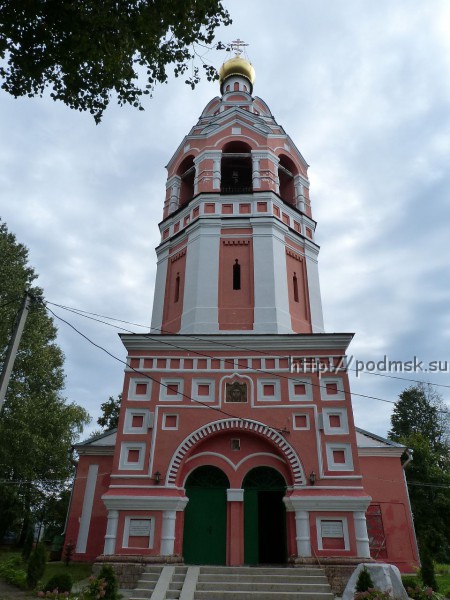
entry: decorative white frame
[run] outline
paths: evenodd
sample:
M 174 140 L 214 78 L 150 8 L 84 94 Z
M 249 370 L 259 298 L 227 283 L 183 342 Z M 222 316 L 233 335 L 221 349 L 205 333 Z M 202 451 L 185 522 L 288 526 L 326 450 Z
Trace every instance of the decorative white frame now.
M 206 402 L 215 402 L 215 379 L 196 378 L 192 378 L 192 384 L 191 397 L 193 401 Z M 209 385 L 209 396 L 199 395 L 198 390 L 198 385 Z
M 293 413 L 292 416 L 292 424 L 293 430 L 303 431 L 307 430 L 310 430 L 310 415 L 307 413 Z M 304 427 L 300 427 L 295 425 L 295 420 L 297 416 L 304 417 L 306 417 L 306 426 Z
M 261 402 L 280 402 L 281 400 L 280 382 L 279 379 L 259 378 L 257 381 L 257 400 Z M 274 388 L 274 394 L 271 396 L 266 396 L 264 393 L 264 385 L 272 385 Z
M 323 423 L 324 433 L 328 435 L 341 435 L 349 433 L 348 418 L 347 410 L 344 408 L 323 408 Z M 336 415 L 340 417 L 340 427 L 335 427 L 331 426 L 330 421 L 330 417 Z
M 144 469 L 146 442 L 122 442 L 121 447 L 119 462 L 119 470 L 142 470 Z M 128 454 L 129 450 L 139 450 L 139 461 L 135 462 L 128 462 Z
M 123 536 L 122 544 L 122 548 L 130 548 L 128 545 L 129 539 L 129 535 L 130 525 L 132 520 L 149 521 L 150 523 L 150 530 L 148 546 L 137 547 L 133 546 L 132 548 L 136 548 L 137 549 L 142 548 L 147 548 L 151 549 L 154 545 L 155 521 L 155 517 L 151 516 L 137 516 L 132 515 L 128 516 L 125 516 Z M 141 536 L 144 538 L 145 536 Z
M 169 430 L 174 431 L 179 429 L 179 414 L 174 414 L 168 413 L 162 415 L 162 430 Z M 167 417 L 175 417 L 176 419 L 176 424 L 174 427 L 168 426 L 167 427 L 166 420 Z
M 289 400 L 292 402 L 311 402 L 313 397 L 312 394 L 312 389 L 311 380 L 308 378 L 301 378 L 295 377 L 289 379 Z M 306 389 L 306 394 L 295 394 L 295 385 L 299 384 L 304 384 Z
M 354 469 L 352 455 L 351 444 L 337 443 L 326 443 L 326 452 L 328 467 L 328 471 L 353 471 Z M 334 462 L 333 451 L 344 451 L 345 463 L 338 463 Z
M 137 378 L 131 377 L 129 382 L 128 397 L 127 395 L 128 400 L 137 401 L 148 401 L 151 399 L 152 387 L 152 380 L 145 378 Z M 138 384 L 147 384 L 147 394 L 136 394 L 136 388 Z
M 322 400 L 331 401 L 340 401 L 345 400 L 345 396 L 343 379 L 339 377 L 333 377 L 335 378 L 327 377 L 322 377 L 320 380 L 320 392 Z M 326 388 L 326 384 L 330 383 L 337 383 L 337 390 L 338 390 L 336 394 L 329 394 Z
M 183 399 L 184 383 L 184 379 L 180 378 L 167 378 L 165 377 L 160 379 L 160 385 L 159 400 L 165 402 L 181 402 Z M 175 384 L 178 385 L 178 392 L 176 395 L 168 394 L 168 386 Z
M 153 427 L 153 420 L 154 414 L 146 409 L 131 408 L 127 408 L 125 413 L 125 417 L 123 431 L 124 434 L 146 434 L 149 428 Z M 133 418 L 135 416 L 143 416 L 143 422 L 142 426 L 138 427 L 134 427 L 132 424 Z
M 342 552 L 350 550 L 350 546 L 348 528 L 348 523 L 346 517 L 334 517 L 332 515 L 325 517 L 316 517 L 317 544 L 318 550 L 323 550 L 322 535 L 322 523 L 330 521 L 337 521 L 342 523 L 343 536 L 344 542 L 344 549 L 333 549 L 333 552 Z M 339 535 L 338 539 L 342 539 Z M 335 537 L 333 536 L 327 536 L 330 537 Z

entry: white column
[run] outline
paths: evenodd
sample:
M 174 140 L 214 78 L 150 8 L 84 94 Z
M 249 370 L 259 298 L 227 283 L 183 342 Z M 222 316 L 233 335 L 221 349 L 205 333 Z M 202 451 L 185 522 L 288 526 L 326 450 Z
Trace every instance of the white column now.
M 294 176 L 295 196 L 295 205 L 301 212 L 305 212 L 305 205 L 304 188 L 299 175 Z
M 105 537 L 104 551 L 104 555 L 111 555 L 115 553 L 117 532 L 118 524 L 119 512 L 116 510 L 109 510 L 107 520 L 107 527 Z
M 365 513 L 361 511 L 354 511 L 354 523 L 355 531 L 356 545 L 357 557 L 370 558 L 370 553 L 369 540 L 367 530 L 367 525 L 366 520 Z
M 309 298 L 310 312 L 312 331 L 314 333 L 324 333 L 324 324 L 321 297 L 318 267 L 318 256 L 319 248 L 314 244 L 309 242 L 305 244 L 305 253 L 307 274 Z
M 309 512 L 304 510 L 296 510 L 295 513 L 296 531 L 297 553 L 298 557 L 311 557 L 310 523 L 309 522 Z
M 260 189 L 261 185 L 260 178 L 260 169 L 259 171 L 260 164 L 260 160 L 258 156 L 253 154 L 253 151 L 252 154 L 252 180 L 253 190 Z
M 157 251 L 158 258 L 154 294 L 151 327 L 152 332 L 156 333 L 160 333 L 162 328 L 164 304 L 168 264 L 169 250 L 167 245 L 163 250 Z
M 203 160 L 203 157 L 204 156 L 200 155 L 194 158 L 195 173 L 194 178 L 194 197 L 198 192 L 198 184 L 199 166 L 200 162 Z
M 173 212 L 178 208 L 179 204 L 179 200 L 181 184 L 181 179 L 179 176 L 175 176 L 171 182 L 170 187 L 169 211 L 169 215 Z
M 162 522 L 161 549 L 161 556 L 167 556 L 172 555 L 174 552 L 175 532 L 176 516 L 176 510 L 167 510 L 163 511 Z
M 90 526 L 92 510 L 93 506 L 99 465 L 95 464 L 90 464 L 88 471 L 81 515 L 76 547 L 76 553 L 85 553 L 86 549 Z

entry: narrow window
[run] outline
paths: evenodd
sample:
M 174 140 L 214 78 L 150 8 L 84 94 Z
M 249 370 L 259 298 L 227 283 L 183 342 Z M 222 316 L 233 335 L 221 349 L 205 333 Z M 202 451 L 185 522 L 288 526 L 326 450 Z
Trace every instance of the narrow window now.
M 180 277 L 178 272 L 176 277 L 175 284 L 175 294 L 174 301 L 176 304 L 179 300 L 180 282 Z
M 240 290 L 241 288 L 241 267 L 238 262 L 238 259 L 235 259 L 235 263 L 233 266 L 233 290 Z
M 295 272 L 294 271 L 293 280 L 293 287 L 294 297 L 294 301 L 298 303 L 299 302 L 298 287 L 298 282 L 297 277 Z
M 240 83 L 236 82 L 234 84 L 234 91 L 239 91 L 239 84 Z

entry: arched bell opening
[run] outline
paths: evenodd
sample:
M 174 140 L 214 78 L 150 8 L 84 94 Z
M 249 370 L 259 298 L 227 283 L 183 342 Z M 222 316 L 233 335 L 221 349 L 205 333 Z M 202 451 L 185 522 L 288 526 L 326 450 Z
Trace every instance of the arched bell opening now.
M 295 185 L 294 178 L 298 171 L 293 161 L 285 155 L 281 155 L 279 158 L 278 172 L 279 184 L 279 195 L 287 204 L 295 205 Z
M 244 563 L 249 564 L 284 564 L 287 559 L 286 528 L 286 509 L 283 501 L 286 491 L 286 483 L 280 472 L 272 467 L 260 466 L 252 469 L 245 476 L 242 486 L 244 490 Z
M 180 178 L 180 188 L 179 205 L 180 207 L 188 203 L 193 198 L 194 194 L 195 169 L 194 158 L 193 156 L 187 156 L 181 163 L 177 171 L 177 174 Z
M 243 142 L 236 141 L 227 143 L 222 149 L 221 172 L 221 194 L 235 194 L 252 193 L 253 189 L 252 184 L 252 168 L 251 147 Z
M 197 467 L 188 477 L 185 484 L 185 493 L 189 500 L 185 510 L 184 519 L 183 552 L 184 561 L 188 564 L 226 565 L 227 523 L 227 498 L 226 491 L 230 486 L 228 478 L 222 470 L 217 467 L 209 465 Z

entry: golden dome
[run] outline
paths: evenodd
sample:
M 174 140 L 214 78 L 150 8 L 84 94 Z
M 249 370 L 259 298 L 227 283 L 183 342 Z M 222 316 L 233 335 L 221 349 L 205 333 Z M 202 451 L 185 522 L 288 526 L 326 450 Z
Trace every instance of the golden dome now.
M 251 63 L 244 59 L 237 55 L 224 63 L 219 70 L 219 81 L 221 85 L 225 80 L 231 76 L 236 75 L 242 76 L 249 80 L 252 85 L 252 87 L 255 80 L 255 71 Z

